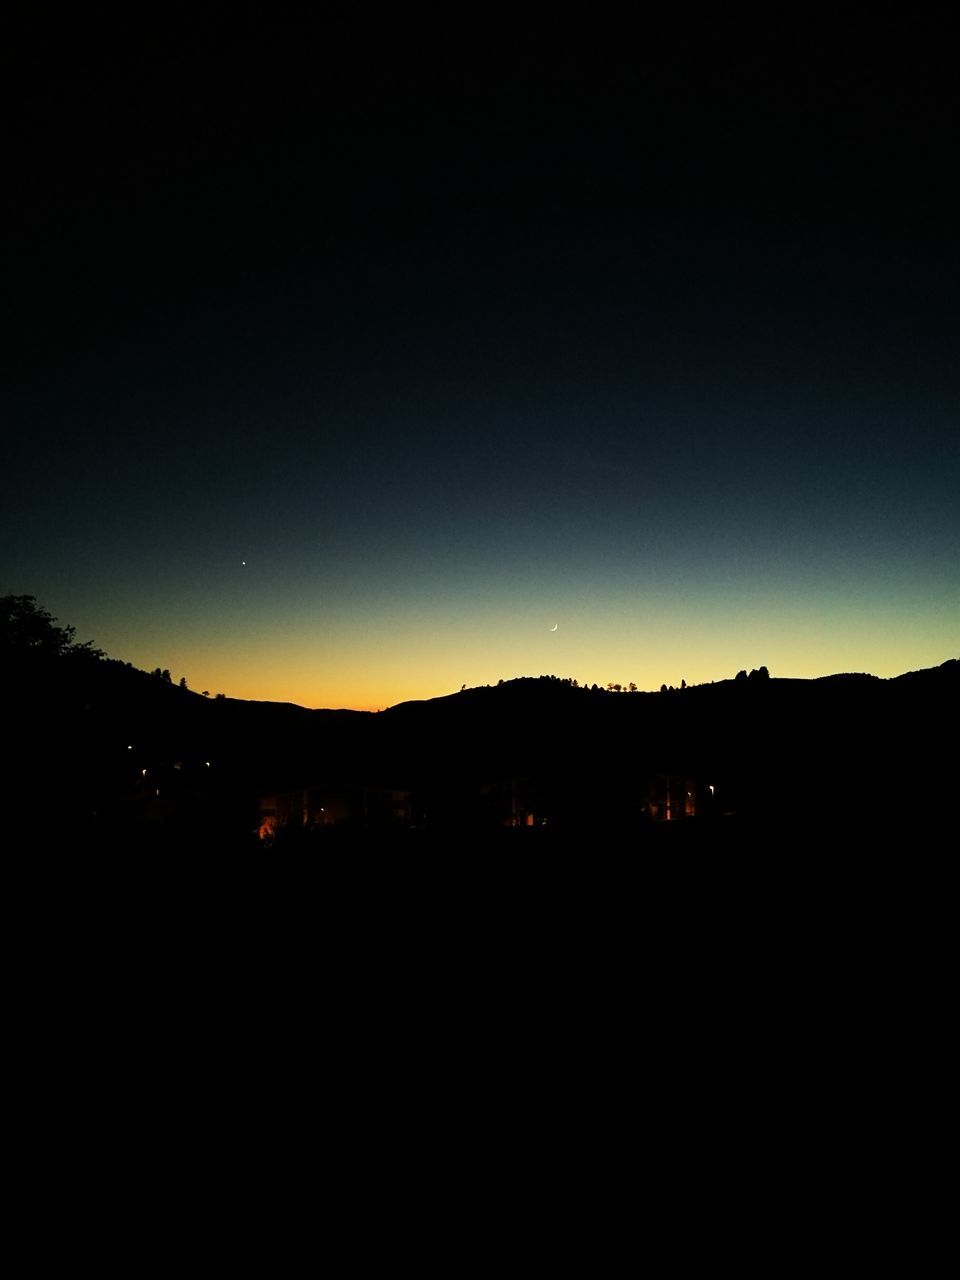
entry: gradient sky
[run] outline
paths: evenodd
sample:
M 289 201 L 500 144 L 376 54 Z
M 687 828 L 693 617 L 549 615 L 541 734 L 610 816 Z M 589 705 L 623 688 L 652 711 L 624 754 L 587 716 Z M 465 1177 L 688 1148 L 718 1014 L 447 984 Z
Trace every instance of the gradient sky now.
M 773 675 L 810 676 L 855 669 L 884 676 L 939 663 L 960 653 L 960 390 L 955 77 L 938 11 L 852 6 L 846 24 L 775 14 L 766 27 L 649 22 L 644 32 L 561 30 L 486 15 L 483 30 L 275 17 L 253 5 L 220 17 L 174 4 L 159 27 L 17 28 L 11 41 L 18 128 L 12 132 L 3 326 L 5 431 L 0 592 L 28 594 L 111 655 L 227 695 L 369 709 L 525 674 L 557 673 L 589 682 L 697 683 L 765 663 Z

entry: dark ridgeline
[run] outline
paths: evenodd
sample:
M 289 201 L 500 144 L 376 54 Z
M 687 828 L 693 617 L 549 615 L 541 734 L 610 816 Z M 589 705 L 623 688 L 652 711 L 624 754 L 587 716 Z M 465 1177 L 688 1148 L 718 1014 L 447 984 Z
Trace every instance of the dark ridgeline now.
M 72 628 L 59 628 L 29 597 L 3 600 L 2 657 L 7 695 L 7 830 L 17 829 L 22 846 L 93 847 L 239 849 L 331 846 L 357 834 L 455 849 L 462 838 L 495 836 L 512 847 L 661 848 L 750 840 L 773 851 L 794 841 L 867 850 L 878 839 L 923 843 L 956 824 L 955 753 L 950 745 L 960 679 L 959 661 L 885 680 L 859 673 L 804 680 L 770 678 L 764 669 L 721 682 L 651 693 L 590 689 L 553 676 L 523 678 L 372 713 L 326 710 L 205 696 L 175 682 L 168 671 L 142 672 L 74 642 Z

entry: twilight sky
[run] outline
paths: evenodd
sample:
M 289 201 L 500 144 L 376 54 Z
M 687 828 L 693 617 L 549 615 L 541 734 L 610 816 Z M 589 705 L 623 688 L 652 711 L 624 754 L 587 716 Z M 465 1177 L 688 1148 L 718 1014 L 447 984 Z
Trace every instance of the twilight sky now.
M 858 669 L 889 676 L 960 653 L 960 407 L 957 101 L 945 7 L 841 6 L 843 21 L 784 11 L 762 28 L 723 15 L 619 29 L 607 21 L 567 30 L 485 10 L 474 26 L 381 25 L 378 15 L 279 18 L 254 5 L 219 12 L 175 5 L 133 27 L 75 17 L 70 27 L 12 29 L 6 81 L 14 86 L 4 251 L 2 593 L 28 593 L 111 655 L 227 695 L 368 708 L 540 672 L 650 687 L 723 678 L 765 663 L 773 675 L 810 676 Z

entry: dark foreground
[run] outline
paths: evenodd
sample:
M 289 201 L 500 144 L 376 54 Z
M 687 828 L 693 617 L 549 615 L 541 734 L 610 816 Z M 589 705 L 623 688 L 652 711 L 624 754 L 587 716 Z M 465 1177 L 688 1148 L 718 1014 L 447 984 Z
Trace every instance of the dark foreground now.
M 311 830 L 295 826 L 283 827 L 264 839 L 251 829 L 154 825 L 89 827 L 73 831 L 37 822 L 13 837 L 21 852 L 43 852 L 57 856 L 84 855 L 206 855 L 262 858 L 284 855 L 325 859 L 361 853 L 377 857 L 455 856 L 473 852 L 498 858 L 595 857 L 644 861 L 666 857 L 764 856 L 773 859 L 797 855 L 834 864 L 888 855 L 932 857 L 949 855 L 957 845 L 957 825 L 947 814 L 938 819 L 899 818 L 852 820 L 830 814 L 819 821 L 778 821 L 774 816 L 720 816 L 619 827 L 614 825 L 573 828 L 543 826 L 472 830 L 456 827 L 373 829 L 342 827 Z

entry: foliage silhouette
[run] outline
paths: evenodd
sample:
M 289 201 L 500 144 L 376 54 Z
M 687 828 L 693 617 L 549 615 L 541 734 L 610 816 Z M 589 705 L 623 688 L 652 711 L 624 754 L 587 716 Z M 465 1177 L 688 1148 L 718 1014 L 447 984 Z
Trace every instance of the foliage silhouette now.
M 0 651 L 7 655 L 34 654 L 58 658 L 68 656 L 103 658 L 103 653 L 89 642 L 77 643 L 75 639 L 76 630 L 73 626 L 58 627 L 57 620 L 30 595 L 0 597 Z

